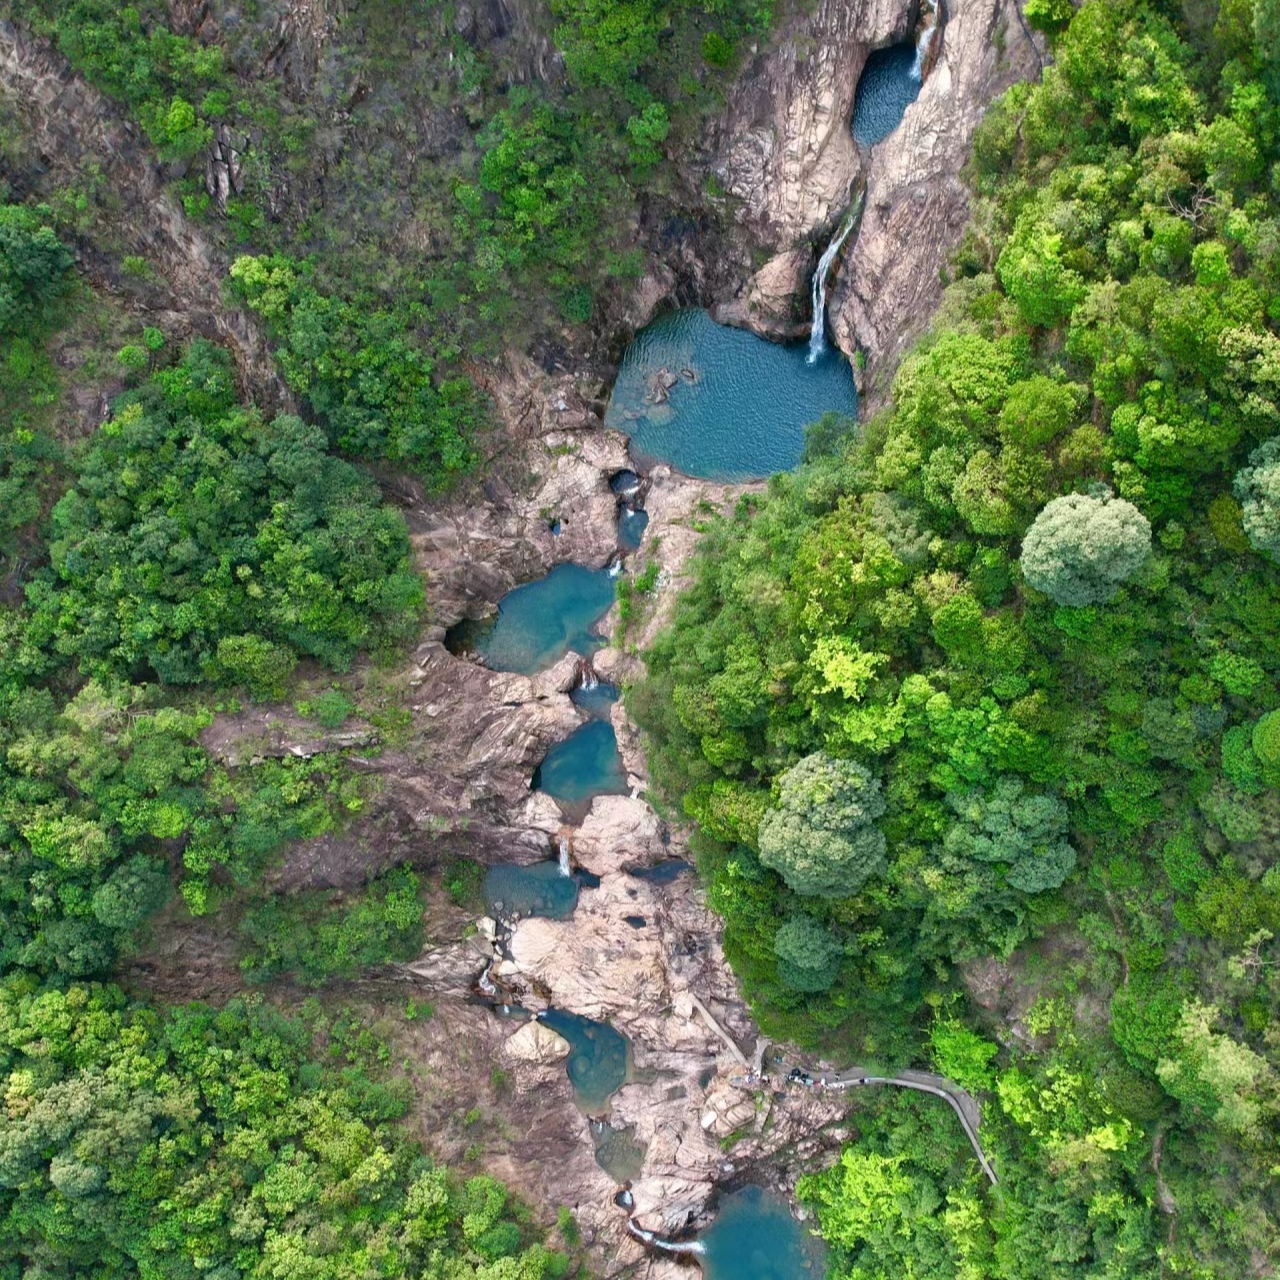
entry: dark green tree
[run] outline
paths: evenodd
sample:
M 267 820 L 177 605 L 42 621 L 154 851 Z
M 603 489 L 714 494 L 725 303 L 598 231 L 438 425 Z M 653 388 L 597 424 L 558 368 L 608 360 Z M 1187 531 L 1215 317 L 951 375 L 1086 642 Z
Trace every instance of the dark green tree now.
M 73 255 L 59 240 L 51 225 L 52 215 L 48 208 L 0 203 L 0 336 L 19 335 L 32 328 L 42 328 L 48 323 L 56 303 L 65 296 L 69 286 L 69 273 L 74 261 Z
M 828 928 L 811 916 L 804 914 L 791 917 L 780 927 L 774 941 L 774 949 L 777 956 L 779 976 L 786 985 L 800 992 L 813 993 L 829 989 L 839 971 L 845 949 Z
M 359 648 L 401 639 L 416 619 L 423 588 L 408 563 L 408 540 L 402 516 L 379 503 L 377 491 L 354 467 L 327 455 L 322 431 L 286 415 L 269 424 L 235 406 L 229 360 L 219 349 L 196 343 L 181 364 L 124 398 L 89 445 L 75 484 L 54 512 L 53 576 L 31 586 L 36 628 L 87 671 L 134 677 L 153 673 L 165 682 L 188 683 L 206 679 L 243 680 L 258 693 L 277 694 L 294 655 L 307 654 L 342 669 Z

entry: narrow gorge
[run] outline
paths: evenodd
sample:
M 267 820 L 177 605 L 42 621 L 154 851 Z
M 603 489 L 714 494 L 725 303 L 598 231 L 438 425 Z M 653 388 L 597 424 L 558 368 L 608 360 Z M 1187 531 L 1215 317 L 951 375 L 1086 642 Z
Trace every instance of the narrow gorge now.
M 682 1280 L 1163 1280 L 1272 1280 L 1280 1250 L 1277 1190 L 1280 789 L 1280 11 L 1275 0 L 1167 7 L 1135 0 L 217 0 L 0 0 L 0 1280 Z

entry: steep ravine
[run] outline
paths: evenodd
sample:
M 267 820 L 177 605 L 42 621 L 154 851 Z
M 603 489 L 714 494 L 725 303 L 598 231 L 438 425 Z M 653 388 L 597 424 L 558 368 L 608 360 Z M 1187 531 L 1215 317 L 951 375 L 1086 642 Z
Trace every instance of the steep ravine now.
M 959 175 L 968 157 L 974 130 L 988 106 L 1009 85 L 1038 74 L 1043 60 L 1014 0 L 946 0 L 921 91 L 894 133 L 869 149 L 857 145 L 850 128 L 859 77 L 871 51 L 911 38 L 922 18 L 920 0 L 823 0 L 796 16 L 741 74 L 723 114 L 708 128 L 702 157 L 689 165 L 691 181 L 723 187 L 726 206 L 765 262 L 729 296 L 713 299 L 715 318 L 776 338 L 800 338 L 807 332 L 809 284 L 815 262 L 859 190 L 865 192 L 861 226 L 844 248 L 828 307 L 828 322 L 839 346 L 851 358 L 860 353 L 863 414 L 884 402 L 897 361 L 924 329 L 942 294 L 941 272 L 962 234 L 968 211 L 967 193 Z
M 608 480 L 631 463 L 624 437 L 603 430 L 588 405 L 594 388 L 519 363 L 509 385 L 495 388 L 514 446 L 506 470 L 529 481 L 522 491 L 492 475 L 481 493 L 409 510 L 418 562 L 429 583 L 432 622 L 410 665 L 396 677 L 413 721 L 396 745 L 364 758 L 381 787 L 367 817 L 349 831 L 295 847 L 276 876 L 280 888 L 354 885 L 382 866 L 406 859 L 427 867 L 456 852 L 490 863 L 540 861 L 567 838 L 575 864 L 599 877 L 569 920 L 519 919 L 492 974 L 532 1010 L 553 1006 L 614 1025 L 633 1045 L 633 1072 L 613 1098 L 606 1122 L 646 1148 L 633 1188 L 638 1222 L 665 1235 L 699 1221 L 715 1185 L 785 1149 L 811 1161 L 825 1144 L 834 1156 L 840 1134 L 822 1135 L 845 1105 L 797 1090 L 759 1110 L 755 1093 L 729 1083 L 744 1068 L 695 1009 L 701 1001 L 749 1058 L 759 1034 L 739 996 L 695 876 L 657 885 L 627 872 L 684 853 L 684 833 L 665 824 L 644 797 L 647 773 L 637 734 L 619 703 L 612 712 L 633 795 L 597 797 L 583 823 L 572 828 L 550 796 L 529 790 L 530 774 L 551 746 L 567 737 L 583 718 L 568 696 L 581 666 L 572 653 L 537 677 L 495 672 L 444 648 L 446 625 L 482 613 L 513 586 L 567 560 L 598 568 L 616 554 L 617 501 Z M 483 1162 L 551 1216 L 559 1205 L 572 1206 L 606 1276 L 642 1262 L 651 1277 L 682 1274 L 671 1260 L 647 1258 L 612 1200 L 618 1183 L 596 1163 L 592 1124 L 575 1102 L 560 1054 L 474 1002 L 475 983 L 496 957 L 484 934 L 454 921 L 401 976 L 412 996 L 435 1004 L 433 1019 L 396 1030 L 395 1046 L 414 1063 L 424 1138 L 442 1156 L 458 1158 L 447 1117 L 470 1108 L 480 1080 L 497 1067 L 512 1074 L 512 1090 L 490 1101 L 504 1136 L 486 1148 Z M 647 639 L 670 611 L 695 542 L 694 517 L 734 502 L 746 486 L 691 480 L 659 466 L 646 477 L 645 505 L 651 519 L 636 563 L 661 563 L 658 586 L 626 633 L 626 647 L 606 647 L 594 657 L 600 674 L 625 680 L 639 661 L 626 650 Z M 206 745 L 224 759 L 322 749 L 324 741 L 281 714 L 223 716 L 206 735 Z M 604 622 L 621 639 L 616 607 Z

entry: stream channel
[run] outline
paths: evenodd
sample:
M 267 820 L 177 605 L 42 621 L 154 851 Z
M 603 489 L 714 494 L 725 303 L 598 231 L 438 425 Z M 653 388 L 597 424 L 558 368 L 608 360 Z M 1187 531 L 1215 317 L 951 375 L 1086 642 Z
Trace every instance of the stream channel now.
M 616 472 L 610 483 L 618 502 L 617 544 L 621 556 L 638 552 L 646 529 L 643 470 L 661 462 L 691 477 L 730 482 L 757 480 L 799 464 L 806 427 L 830 411 L 856 416 L 857 400 L 850 364 L 838 350 L 807 351 L 804 344 L 781 345 L 716 323 L 702 310 L 688 309 L 662 315 L 639 333 L 624 355 L 604 424 L 627 435 L 639 472 Z M 600 570 L 569 563 L 507 593 L 491 618 L 452 627 L 445 642 L 454 654 L 471 654 L 493 670 L 530 674 L 546 671 L 571 651 L 584 659 L 572 700 L 584 719 L 577 729 L 551 748 L 532 776 L 531 787 L 555 799 L 569 825 L 582 824 L 595 797 L 630 793 L 610 714 L 620 690 L 594 676 L 590 656 L 609 642 L 596 629 L 614 602 L 618 557 Z M 689 1248 L 709 1280 L 804 1280 L 824 1273 L 820 1242 L 792 1216 L 786 1200 L 758 1186 L 748 1185 L 720 1197 L 714 1221 Z M 591 1120 L 598 1164 L 620 1182 L 639 1176 L 645 1150 L 607 1122 L 612 1095 L 633 1076 L 631 1045 L 612 1025 L 550 1006 L 534 1016 L 569 1044 L 565 1067 L 579 1107 Z M 561 857 L 526 867 L 498 865 L 489 870 L 483 890 L 491 912 L 507 929 L 526 916 L 568 921 L 578 907 L 580 890 L 600 883 L 594 876 L 571 871 L 567 841 L 561 839 Z M 918 92 L 925 40 L 919 49 L 904 43 L 871 54 L 857 89 L 852 131 L 860 145 L 871 146 L 893 131 Z M 688 865 L 675 857 L 630 872 L 658 886 L 671 885 Z M 649 923 L 640 915 L 626 915 L 623 922 L 638 932 Z

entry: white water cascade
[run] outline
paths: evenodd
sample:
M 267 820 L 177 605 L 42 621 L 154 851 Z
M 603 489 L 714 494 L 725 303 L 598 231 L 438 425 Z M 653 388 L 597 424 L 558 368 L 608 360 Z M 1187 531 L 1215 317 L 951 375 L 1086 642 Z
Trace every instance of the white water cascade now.
M 580 669 L 579 683 L 582 690 L 591 691 L 597 689 L 599 685 L 599 679 L 596 674 L 589 658 L 583 660 Z
M 813 365 L 826 349 L 825 330 L 826 295 L 827 278 L 838 253 L 856 223 L 859 205 L 855 203 L 821 257 L 812 280 L 812 298 L 813 314 L 807 362 Z
M 560 876 L 571 877 L 570 850 L 569 843 L 566 838 L 562 837 L 559 842 L 558 863 Z
M 910 72 L 911 78 L 917 82 L 921 81 L 931 46 L 937 30 L 936 16 L 934 21 L 923 30 L 917 40 L 915 59 Z
M 634 1237 L 650 1247 L 664 1251 L 677 1256 L 704 1256 L 707 1248 L 701 1241 L 677 1242 L 669 1241 L 658 1236 L 654 1233 L 639 1227 L 630 1217 L 627 1223 L 627 1230 Z

